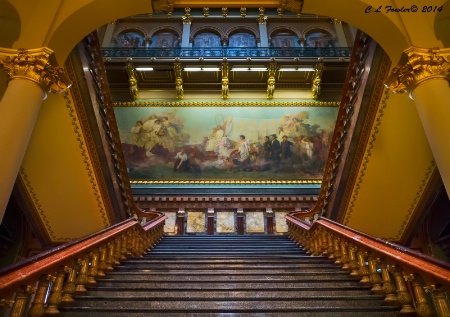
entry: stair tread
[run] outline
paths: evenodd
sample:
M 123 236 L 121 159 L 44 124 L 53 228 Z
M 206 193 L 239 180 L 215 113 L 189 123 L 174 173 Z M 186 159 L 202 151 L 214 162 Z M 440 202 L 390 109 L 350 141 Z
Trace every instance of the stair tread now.
M 86 285 L 87 292 L 74 294 L 75 302 L 61 308 L 62 316 L 141 316 L 149 314 L 153 316 L 214 317 L 287 316 L 315 316 L 332 317 L 373 316 L 384 317 L 397 315 L 399 307 L 392 306 L 385 302 L 382 296 L 371 294 L 369 286 L 361 284 L 326 256 L 312 256 L 285 236 L 251 235 L 249 236 L 166 236 L 144 256 L 124 260 L 112 271 L 106 272 L 106 276 L 97 279 L 97 283 Z

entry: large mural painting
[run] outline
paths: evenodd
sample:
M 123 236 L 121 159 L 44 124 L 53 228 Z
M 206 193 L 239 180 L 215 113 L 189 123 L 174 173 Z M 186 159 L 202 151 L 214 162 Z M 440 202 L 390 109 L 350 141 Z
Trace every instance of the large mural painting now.
M 116 117 L 128 169 L 131 180 L 149 182 L 174 181 L 211 182 L 209 181 L 240 182 L 253 181 L 271 183 L 275 183 L 281 180 L 294 181 L 317 180 L 322 178 L 338 110 L 337 106 L 313 106 L 320 103 L 308 103 L 309 106 L 296 106 L 304 103 L 291 103 L 287 106 L 232 106 L 226 103 L 218 103 L 210 104 L 196 103 L 197 106 L 174 106 L 180 103 L 144 103 L 144 106 L 134 106 L 115 107 Z

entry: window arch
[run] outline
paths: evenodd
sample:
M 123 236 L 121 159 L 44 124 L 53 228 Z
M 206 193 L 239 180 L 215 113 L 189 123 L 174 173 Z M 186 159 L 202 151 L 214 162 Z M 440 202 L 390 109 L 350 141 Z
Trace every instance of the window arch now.
M 193 45 L 194 47 L 211 48 L 221 47 L 221 37 L 215 33 L 214 33 L 210 31 L 205 31 L 207 32 L 197 33 L 195 36 Z
M 290 48 L 297 47 L 299 46 L 298 41 L 298 36 L 293 32 L 289 30 L 285 29 L 281 29 L 272 33 L 270 39 L 270 44 L 272 47 L 281 48 L 285 47 L 286 48 Z
M 120 33 L 116 38 L 116 46 L 119 47 L 132 47 L 136 48 L 145 46 L 144 35 L 134 30 L 127 30 L 125 31 Z
M 149 47 L 156 48 L 176 48 L 180 46 L 180 42 L 179 35 L 177 34 L 171 30 L 163 29 L 158 32 L 153 34 L 151 40 L 151 46 Z
M 233 33 L 229 36 L 229 47 L 257 47 L 256 39 L 255 35 L 249 32 L 244 31 L 240 30 L 242 31 L 237 31 Z
M 315 29 L 308 31 L 305 36 L 305 43 L 307 47 L 321 47 L 319 48 L 334 47 L 335 45 L 335 40 L 331 33 L 327 32 L 326 30 L 320 29 Z

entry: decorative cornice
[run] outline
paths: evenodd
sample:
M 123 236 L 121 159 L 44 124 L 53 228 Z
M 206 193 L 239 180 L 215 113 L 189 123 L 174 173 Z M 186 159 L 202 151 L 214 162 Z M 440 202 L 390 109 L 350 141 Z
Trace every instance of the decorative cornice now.
M 65 91 L 70 87 L 72 83 L 66 75 L 63 68 L 58 66 L 52 50 L 46 47 L 26 50 L 24 49 L 14 49 L 0 48 L 0 63 L 3 67 L 11 79 L 25 79 L 33 81 L 41 87 L 45 93 L 45 99 L 48 92 L 61 93 Z
M 238 102 L 198 102 L 176 101 L 174 102 L 168 101 L 144 102 L 138 101 L 140 102 L 115 102 L 113 107 L 339 107 L 340 102 L 274 102 L 260 101 L 250 102 L 246 101 Z
M 411 98 L 412 91 L 419 85 L 427 80 L 439 78 L 445 79 L 450 82 L 450 49 L 441 49 L 437 48 L 427 49 L 412 46 L 404 51 L 398 65 L 394 67 L 391 73 L 388 77 L 385 83 L 385 86 L 395 93 L 409 93 Z

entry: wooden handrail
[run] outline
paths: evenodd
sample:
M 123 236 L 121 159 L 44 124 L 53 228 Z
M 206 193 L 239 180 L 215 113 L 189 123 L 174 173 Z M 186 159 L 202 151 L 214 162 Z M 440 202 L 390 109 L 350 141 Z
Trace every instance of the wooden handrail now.
M 7 293 L 12 291 L 29 280 L 36 280 L 42 275 L 55 270 L 61 266 L 68 265 L 70 261 L 87 253 L 99 246 L 111 241 L 124 232 L 134 228 L 140 233 L 144 233 L 149 231 L 164 223 L 166 216 L 159 213 L 154 212 L 150 213 L 144 213 L 152 219 L 142 226 L 138 220 L 132 218 L 108 228 L 75 241 L 70 242 L 57 247 L 25 260 L 9 267 L 5 268 L 0 271 L 0 293 Z

